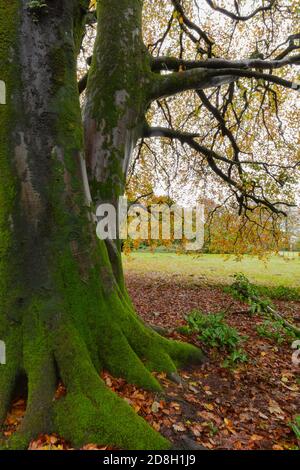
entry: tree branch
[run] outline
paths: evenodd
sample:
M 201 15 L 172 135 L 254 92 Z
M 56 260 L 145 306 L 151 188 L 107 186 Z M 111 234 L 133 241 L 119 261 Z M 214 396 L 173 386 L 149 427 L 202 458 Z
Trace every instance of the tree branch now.
M 217 11 L 230 18 L 236 21 L 248 21 L 259 13 L 262 12 L 270 11 L 275 4 L 276 0 L 271 0 L 269 1 L 269 5 L 256 8 L 254 11 L 247 15 L 242 15 L 231 12 L 224 8 L 217 6 L 214 0 L 206 0 L 206 2 L 213 10 Z
M 87 86 L 88 77 L 89 73 L 89 70 L 82 76 L 83 77 L 79 80 L 78 85 L 79 94 L 82 94 L 85 90 Z M 92 61 L 92 56 L 91 56 L 86 59 L 86 62 L 89 67 L 90 66 Z
M 181 72 L 176 72 L 156 77 L 153 82 L 153 86 L 150 95 L 150 99 L 157 99 L 163 97 L 170 96 L 184 91 L 196 89 L 203 89 L 216 87 L 236 81 L 239 77 L 261 79 L 281 86 L 299 91 L 300 89 L 300 83 L 296 83 L 282 78 L 272 74 L 258 72 L 257 71 L 231 68 L 217 69 L 212 70 L 203 68 L 197 68 Z
M 187 60 L 179 59 L 175 57 L 161 57 L 153 58 L 152 63 L 152 71 L 156 72 L 163 71 L 178 71 L 183 69 L 188 70 L 197 68 L 214 69 L 228 68 L 235 69 L 277 69 L 289 65 L 300 65 L 300 54 L 295 54 L 290 56 L 282 58 L 281 60 L 276 59 L 272 60 L 254 59 L 231 60 L 221 59 L 216 59 L 214 58 L 202 61 L 200 60 L 191 61 Z
M 192 149 L 205 156 L 208 164 L 212 171 L 231 187 L 235 190 L 238 201 L 244 209 L 251 209 L 247 204 L 247 199 L 250 199 L 258 205 L 262 205 L 268 208 L 272 212 L 276 214 L 281 214 L 286 216 L 286 213 L 282 210 L 277 208 L 276 205 L 285 205 L 289 206 L 290 205 L 278 202 L 272 203 L 267 199 L 264 196 L 261 198 L 255 195 L 253 191 L 249 193 L 243 188 L 242 184 L 234 180 L 231 176 L 227 174 L 216 164 L 216 160 L 225 162 L 231 164 L 234 162 L 219 154 L 213 150 L 202 145 L 195 140 L 196 134 L 181 132 L 177 130 L 161 127 L 145 127 L 144 132 L 144 137 L 148 138 L 151 137 L 165 137 L 171 139 L 177 139 L 183 144 L 189 145 Z M 234 163 L 240 166 L 239 161 Z M 237 191 L 241 195 L 237 196 Z
M 155 76 L 150 94 L 150 98 L 152 100 L 177 94 L 184 91 L 196 89 L 202 89 L 220 86 L 236 80 L 235 76 L 229 76 L 225 74 L 217 76 L 216 72 L 213 73 L 207 69 L 198 68 L 185 71 L 186 72 L 175 72 L 170 74 L 159 76 Z
M 184 24 L 190 29 L 191 29 L 200 35 L 198 36 L 204 40 L 208 47 L 208 54 L 211 55 L 211 53 L 212 47 L 214 43 L 213 42 L 208 36 L 206 32 L 193 22 L 187 17 L 180 2 L 180 0 L 172 0 L 172 2 L 176 10 L 180 15 Z
M 215 118 L 218 122 L 223 135 L 227 136 L 231 144 L 234 151 L 234 156 L 236 161 L 238 162 L 240 149 L 232 133 L 227 127 L 226 122 L 220 111 L 214 106 L 213 105 L 208 98 L 203 90 L 198 90 L 197 93 L 202 102 L 206 108 Z
M 86 89 L 88 78 L 88 73 L 87 73 L 79 80 L 78 85 L 79 94 L 82 94 L 85 89 Z
M 272 54 L 280 49 L 280 47 L 286 44 L 286 43 L 290 43 L 289 44 L 284 50 L 279 53 L 276 57 L 277 60 L 280 60 L 287 56 L 291 52 L 295 50 L 300 49 L 300 33 L 297 33 L 293 35 L 290 35 L 284 43 L 276 47 Z M 297 43 L 298 40 L 298 45 Z

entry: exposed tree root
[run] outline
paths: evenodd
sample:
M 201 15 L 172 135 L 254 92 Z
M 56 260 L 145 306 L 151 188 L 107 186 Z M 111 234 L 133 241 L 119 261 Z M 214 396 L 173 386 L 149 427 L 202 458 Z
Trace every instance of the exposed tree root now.
M 55 430 L 76 446 L 80 446 L 88 442 L 94 443 L 113 444 L 118 447 L 132 449 L 169 448 L 169 443 L 157 433 L 120 398 L 108 389 L 105 384 L 100 378 L 89 357 L 84 345 L 72 340 L 74 346 L 64 351 L 62 347 L 58 348 L 56 352 L 58 363 L 62 364 L 61 369 L 62 378 L 67 388 L 67 396 L 56 402 L 54 413 Z M 68 357 L 71 352 L 73 359 L 73 363 L 70 368 Z
M 147 389 L 159 391 L 161 387 L 151 371 L 164 371 L 170 376 L 176 376 L 177 366 L 192 361 L 201 361 L 202 353 L 191 345 L 174 342 L 162 337 L 144 325 L 127 304 L 123 305 L 118 297 L 114 297 L 112 303 L 108 303 L 108 310 L 115 308 L 115 316 L 106 322 L 100 322 L 101 331 L 97 331 L 99 318 L 95 317 L 95 331 L 89 331 L 92 338 L 100 337 L 99 348 L 96 355 L 70 315 L 65 313 L 55 315 L 51 314 L 51 322 L 41 322 L 41 311 L 26 324 L 26 314 L 23 324 L 22 347 L 22 362 L 10 361 L 13 356 L 9 354 L 9 368 L 4 367 L 0 379 L 1 400 L 0 405 L 0 416 L 2 424 L 11 403 L 13 389 L 19 370 L 25 371 L 28 381 L 28 392 L 26 413 L 19 429 L 5 444 L 6 449 L 27 449 L 29 442 L 40 434 L 56 432 L 77 447 L 90 443 L 115 446 L 126 449 L 167 449 L 172 446 L 168 441 L 148 425 L 146 421 L 137 415 L 129 405 L 110 390 L 99 376 L 99 369 L 104 368 L 114 375 Z M 67 390 L 66 396 L 54 400 L 57 385 L 59 378 L 63 382 Z
M 53 362 L 53 358 L 44 358 L 42 357 L 32 358 L 34 362 L 34 367 L 29 369 L 28 378 L 28 395 L 26 412 L 18 431 L 9 441 L 9 447 L 13 449 L 26 448 L 31 440 L 40 434 L 49 433 L 53 431 L 52 415 L 53 401 L 56 389 L 57 380 Z
M 0 426 L 2 425 L 6 417 L 11 401 L 13 391 L 17 374 L 17 369 L 12 367 L 8 370 L 3 372 L 0 376 Z
M 20 373 L 21 360 L 20 353 L 20 339 L 19 330 L 14 334 L 12 334 L 5 340 L 6 346 L 7 355 L 10 359 L 6 366 L 1 366 L 0 383 L 0 427 L 2 426 L 8 412 L 12 398 L 16 380 Z

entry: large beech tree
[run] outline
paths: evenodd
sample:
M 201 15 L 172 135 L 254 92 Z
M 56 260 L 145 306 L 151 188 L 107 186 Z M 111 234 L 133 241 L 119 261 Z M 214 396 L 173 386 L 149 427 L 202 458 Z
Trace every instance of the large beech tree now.
M 260 187 L 243 184 L 243 166 L 233 134 L 226 126 L 226 117 L 209 100 L 203 90 L 230 85 L 230 99 L 234 100 L 235 84 L 241 77 L 298 91 L 299 86 L 281 73 L 274 73 L 300 63 L 297 53 L 299 34 L 292 34 L 269 59 L 256 58 L 233 60 L 215 57 L 209 33 L 188 17 L 192 2 L 164 1 L 170 8 L 172 21 L 178 21 L 182 36 L 186 35 L 202 49 L 203 56 L 194 60 L 185 60 L 181 51 L 178 57 L 160 56 L 145 44 L 142 32 L 143 0 L 98 0 L 97 6 L 88 0 L 0 0 L 0 79 L 6 85 L 6 104 L 0 104 L 0 339 L 6 343 L 6 365 L 0 365 L 0 426 L 4 422 L 16 389 L 24 377 L 27 384 L 27 412 L 18 431 L 5 445 L 10 448 L 25 448 L 31 439 L 41 433 L 57 432 L 77 446 L 90 442 L 134 449 L 167 449 L 172 445 L 133 412 L 130 406 L 108 389 L 98 375 L 103 368 L 139 386 L 158 391 L 162 388 L 151 372 L 164 371 L 175 379 L 177 367 L 202 360 L 202 352 L 192 346 L 166 339 L 144 324 L 134 311 L 124 284 L 119 243 L 100 241 L 96 236 L 94 216 L 96 205 L 103 201 L 115 204 L 124 192 L 130 157 L 139 139 L 165 136 L 187 145 L 204 157 L 212 171 L 233 189 L 241 210 L 251 210 L 252 205 L 260 205 L 275 213 L 282 211 L 282 206 L 266 198 Z M 201 144 L 195 133 L 181 132 L 175 128 L 151 127 L 145 118 L 152 101 L 194 89 L 216 119 L 234 148 L 231 158 Z M 76 65 L 86 27 L 97 24 L 97 34 L 88 74 L 77 84 Z M 270 13 L 280 3 L 273 0 L 243 15 L 236 1 L 232 11 L 207 0 L 207 6 L 237 23 Z M 67 387 L 66 396 L 54 399 L 59 380 Z M 85 103 L 82 113 L 80 107 L 80 94 L 85 88 Z

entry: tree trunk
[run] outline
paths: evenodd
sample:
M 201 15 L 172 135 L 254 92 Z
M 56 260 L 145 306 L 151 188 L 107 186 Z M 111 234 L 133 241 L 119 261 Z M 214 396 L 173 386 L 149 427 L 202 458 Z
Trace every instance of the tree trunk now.
M 122 400 L 107 388 L 99 376 L 99 371 L 105 369 L 139 386 L 158 391 L 161 387 L 150 371 L 176 372 L 176 367 L 188 361 L 201 360 L 201 352 L 192 346 L 167 340 L 145 326 L 135 313 L 125 290 L 119 251 L 108 249 L 104 242 L 97 240 L 86 182 L 83 130 L 76 76 L 76 59 L 80 42 L 83 13 L 78 4 L 89 3 L 67 0 L 50 0 L 47 8 L 31 9 L 27 0 L 0 0 L 0 79 L 6 82 L 6 105 L 0 105 L 0 339 L 5 341 L 7 352 L 6 365 L 0 365 L 0 427 L 5 419 L 19 378 L 25 375 L 28 385 L 27 410 L 20 429 L 4 446 L 16 449 L 26 448 L 30 440 L 41 433 L 57 432 L 77 447 L 89 442 L 132 449 L 158 449 L 170 447 L 170 443 L 157 433 Z M 94 201 L 110 200 L 115 203 L 124 190 L 124 180 L 131 151 L 139 136 L 139 125 L 147 104 L 143 82 L 148 71 L 140 34 L 141 1 L 98 1 L 98 36 L 88 88 L 88 98 L 85 114 L 87 165 Z M 65 397 L 55 400 L 54 396 L 59 379 L 68 389 Z M 107 24 L 116 16 L 121 21 L 115 22 L 117 31 Z M 123 23 L 124 17 L 129 23 L 131 32 Z

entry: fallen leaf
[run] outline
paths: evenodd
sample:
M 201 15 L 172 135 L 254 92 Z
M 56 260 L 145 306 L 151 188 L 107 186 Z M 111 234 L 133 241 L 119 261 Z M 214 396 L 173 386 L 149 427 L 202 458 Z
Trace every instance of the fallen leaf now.
M 208 404 L 203 404 L 203 405 L 206 409 L 210 411 L 214 410 L 214 405 L 210 403 Z
M 276 444 L 272 446 L 272 449 L 275 450 L 284 450 L 284 448 L 280 445 Z
M 151 411 L 154 413 L 157 413 L 158 412 L 160 407 L 160 403 L 155 401 L 154 401 L 151 407 Z
M 178 432 L 182 432 L 186 431 L 186 427 L 181 423 L 177 424 L 175 424 L 172 426 L 175 431 Z
M 264 439 L 264 437 L 260 435 L 254 434 L 249 438 L 253 441 L 260 441 Z

